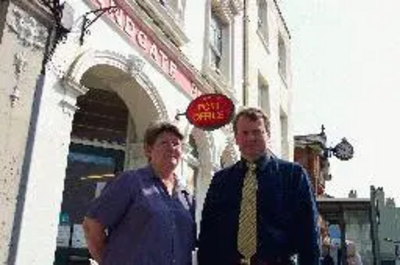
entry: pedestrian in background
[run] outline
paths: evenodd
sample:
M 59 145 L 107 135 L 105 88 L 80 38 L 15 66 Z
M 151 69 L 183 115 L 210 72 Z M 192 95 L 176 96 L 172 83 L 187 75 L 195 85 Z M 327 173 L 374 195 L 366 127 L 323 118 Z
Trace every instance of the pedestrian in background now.
M 323 251 L 323 255 L 324 255 L 321 262 L 321 265 L 334 265 L 334 260 L 332 256 L 331 257 L 330 249 L 330 245 L 323 245 L 322 247 Z
M 205 200 L 200 227 L 198 258 L 199 265 L 235 265 L 242 264 L 267 265 L 292 264 L 292 256 L 297 255 L 299 265 L 318 265 L 320 256 L 319 237 L 315 197 L 306 171 L 298 164 L 279 159 L 271 155 L 268 150 L 270 137 L 270 123 L 268 118 L 261 110 L 254 108 L 246 108 L 238 113 L 233 121 L 233 128 L 236 142 L 241 152 L 241 160 L 235 164 L 218 172 L 214 175 Z
M 89 251 L 94 260 L 101 265 L 188 265 L 192 264 L 192 254 L 195 238 L 195 224 L 191 200 L 188 193 L 179 185 L 177 176 L 174 172 L 181 160 L 183 135 L 176 126 L 168 122 L 157 122 L 150 125 L 144 135 L 144 150 L 149 162 L 147 166 L 134 170 L 125 171 L 106 187 L 101 194 L 92 204 L 84 220 L 83 225 Z

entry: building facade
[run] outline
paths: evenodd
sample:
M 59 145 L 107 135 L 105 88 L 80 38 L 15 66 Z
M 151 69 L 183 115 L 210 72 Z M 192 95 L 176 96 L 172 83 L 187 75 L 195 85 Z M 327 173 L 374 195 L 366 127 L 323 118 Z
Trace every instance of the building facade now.
M 10 214 L 14 227 L 8 260 L 10 264 L 52 264 L 59 249 L 86 249 L 80 224 L 89 201 L 96 197 L 109 179 L 120 171 L 141 166 L 146 163 L 143 151 L 143 133 L 150 122 L 159 119 L 173 120 L 185 134 L 184 159 L 178 170 L 181 180 L 196 197 L 196 217 L 198 221 L 206 192 L 212 176 L 215 171 L 236 161 L 238 156 L 230 126 L 212 131 L 204 131 L 194 127 L 182 115 L 191 101 L 199 95 L 210 93 L 222 93 L 231 98 L 238 110 L 243 105 L 263 107 L 271 119 L 271 151 L 278 156 L 291 159 L 292 150 L 290 46 L 290 36 L 276 2 L 271 0 L 249 1 L 229 0 L 186 1 L 182 0 L 161 1 L 151 0 L 66 0 L 62 18 L 69 33 L 58 43 L 46 65 L 46 73 L 37 85 L 38 112 L 32 112 L 31 123 L 34 128 L 32 137 L 21 137 L 27 142 L 23 157 L 26 161 L 25 170 L 18 174 L 26 181 L 22 190 L 24 199 Z
M 0 92 L 0 127 L 1 131 L 0 144 L 0 235 L 0 264 L 9 264 L 7 261 L 13 233 L 13 222 L 17 205 L 23 203 L 20 196 L 21 178 L 25 163 L 25 151 L 29 135 L 32 107 L 35 97 L 35 88 L 37 84 L 37 79 L 41 71 L 49 29 L 52 19 L 49 10 L 37 1 L 0 1 L 0 53 L 1 57 L 0 70 L 1 87 Z
M 276 0 L 260 0 L 252 1 L 244 0 L 243 47 L 244 54 L 243 59 L 243 102 L 247 105 L 260 107 L 267 113 L 271 121 L 271 136 L 275 140 L 271 142 L 271 150 L 280 157 L 293 160 L 293 123 L 291 114 L 292 97 L 291 49 L 290 51 L 291 39 L 289 30 Z

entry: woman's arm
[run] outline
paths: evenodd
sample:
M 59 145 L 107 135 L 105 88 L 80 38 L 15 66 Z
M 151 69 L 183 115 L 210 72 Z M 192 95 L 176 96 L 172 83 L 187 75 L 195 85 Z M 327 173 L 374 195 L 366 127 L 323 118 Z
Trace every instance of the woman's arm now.
M 105 227 L 99 222 L 95 219 L 87 217 L 85 217 L 83 223 L 83 227 L 87 244 L 88 249 L 92 257 L 97 263 L 101 264 L 101 259 L 106 243 L 106 236 Z

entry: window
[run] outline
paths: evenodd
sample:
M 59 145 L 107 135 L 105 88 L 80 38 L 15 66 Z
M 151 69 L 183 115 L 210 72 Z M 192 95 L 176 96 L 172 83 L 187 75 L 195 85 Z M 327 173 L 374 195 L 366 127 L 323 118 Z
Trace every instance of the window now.
M 278 52 L 279 56 L 278 67 L 279 72 L 284 79 L 286 80 L 287 71 L 286 68 L 287 67 L 286 63 L 287 59 L 286 46 L 285 42 L 282 36 L 279 33 L 278 46 Z
M 260 35 L 260 36 L 264 42 L 268 43 L 269 39 L 268 34 L 268 11 L 267 0 L 258 0 L 258 32 Z
M 239 16 L 242 9 L 243 11 L 242 1 L 211 0 L 213 1 L 206 1 L 209 2 L 209 7 L 206 21 L 206 30 L 205 49 L 204 53 L 206 62 L 202 70 L 210 83 L 212 83 L 216 90 L 228 94 L 233 97 L 233 78 L 235 75 L 234 62 L 237 55 L 241 46 L 237 44 L 241 43 L 238 39 L 234 40 L 235 26 L 235 17 Z
M 261 77 L 259 77 L 258 84 L 258 103 L 259 107 L 267 113 L 268 116 L 270 113 L 270 104 L 269 87 L 268 83 Z
M 222 52 L 223 46 L 222 39 L 222 35 L 223 29 L 222 24 L 218 18 L 216 17 L 214 13 L 213 12 L 211 17 L 210 40 L 210 61 L 211 67 L 219 73 L 220 73 L 221 68 Z
M 286 114 L 282 111 L 281 110 L 280 117 L 281 135 L 281 157 L 285 158 L 286 159 L 290 159 L 289 156 L 289 143 L 288 138 L 289 140 L 288 129 L 288 119 Z

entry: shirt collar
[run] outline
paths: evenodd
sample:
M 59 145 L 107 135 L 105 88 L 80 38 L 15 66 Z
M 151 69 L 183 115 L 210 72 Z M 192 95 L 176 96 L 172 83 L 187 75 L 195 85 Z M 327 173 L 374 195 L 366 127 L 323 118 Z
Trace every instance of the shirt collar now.
M 266 153 L 265 153 L 253 162 L 257 165 L 257 171 L 263 170 L 272 159 L 272 157 L 270 154 Z M 247 166 L 246 164 L 248 161 L 242 157 L 240 163 L 242 167 L 246 170 L 247 170 Z
M 188 193 L 188 192 L 179 180 L 178 176 L 175 173 L 175 180 L 174 193 L 182 192 L 183 193 Z M 151 165 L 149 165 L 145 168 L 147 168 L 149 175 L 148 173 L 149 179 L 151 179 L 153 181 L 161 181 L 160 177 L 157 175 Z

